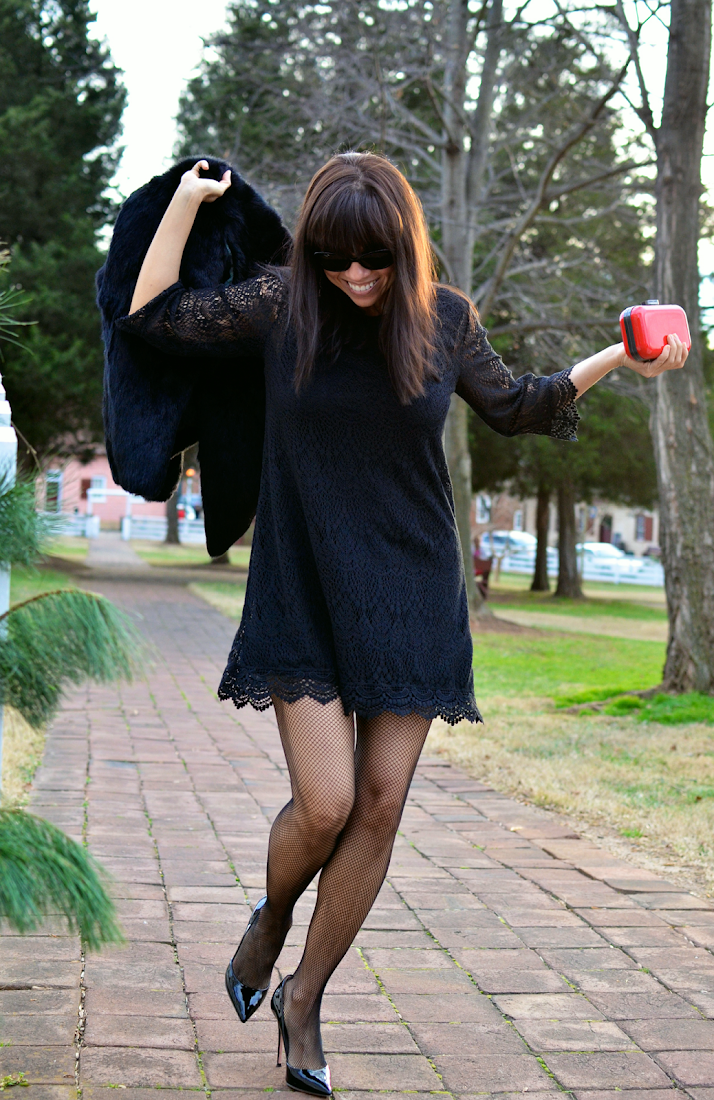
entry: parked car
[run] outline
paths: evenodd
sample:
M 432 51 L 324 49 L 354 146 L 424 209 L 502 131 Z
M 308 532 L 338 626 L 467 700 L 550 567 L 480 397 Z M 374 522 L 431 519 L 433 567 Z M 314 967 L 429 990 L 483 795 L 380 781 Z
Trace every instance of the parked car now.
M 530 552 L 535 553 L 537 540 L 534 536 L 526 532 L 513 530 L 509 531 L 502 530 L 484 533 L 481 537 L 480 544 L 480 557 L 487 558 L 492 556 L 501 557 L 508 553 Z
M 596 542 L 585 542 L 577 544 L 576 549 L 583 574 L 591 568 L 616 569 L 619 576 L 633 575 L 642 571 L 643 561 L 625 553 L 620 547 L 610 543 Z
M 621 549 L 612 543 L 598 542 L 585 542 L 577 544 L 576 548 L 578 553 L 584 552 L 591 561 L 593 558 L 612 559 L 616 558 L 621 559 L 627 556 Z

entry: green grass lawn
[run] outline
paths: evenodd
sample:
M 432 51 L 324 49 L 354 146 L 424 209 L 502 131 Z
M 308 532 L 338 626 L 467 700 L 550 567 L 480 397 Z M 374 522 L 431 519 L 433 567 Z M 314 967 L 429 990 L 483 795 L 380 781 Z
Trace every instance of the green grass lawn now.
M 37 568 L 18 566 L 13 566 L 11 573 L 11 604 L 15 604 L 44 592 L 60 589 L 77 587 L 75 579 L 69 574 L 48 568 Z
M 554 632 L 530 633 L 521 634 L 479 633 L 474 636 L 474 673 L 477 696 L 507 695 L 516 697 L 531 696 L 572 699 L 574 694 L 594 689 L 612 695 L 620 692 L 646 689 L 659 684 L 665 654 L 663 645 L 657 642 L 639 641 L 582 634 L 558 634 Z
M 132 540 L 131 545 L 138 555 L 151 565 L 161 567 L 186 567 L 205 566 L 210 567 L 211 561 L 204 546 L 191 544 L 170 545 L 160 542 L 145 540 Z M 248 567 L 250 555 L 250 546 L 234 546 L 229 549 L 230 564 L 243 570 Z
M 666 608 L 637 602 L 631 599 L 612 599 L 607 595 L 595 594 L 585 600 L 555 599 L 552 594 L 525 592 L 517 591 L 496 592 L 490 603 L 497 611 L 506 608 L 558 615 L 568 615 L 581 618 L 592 618 L 604 616 L 647 622 L 667 622 Z
M 240 620 L 242 614 L 245 594 L 245 581 L 213 582 L 199 582 L 193 583 L 188 586 L 190 590 L 229 618 Z
M 623 600 L 642 605 L 651 605 L 663 609 L 667 608 L 664 588 L 641 585 L 623 584 L 616 585 L 612 583 L 585 581 L 582 586 L 584 594 L 589 599 L 600 599 L 611 602 L 619 602 Z M 523 574 L 502 574 L 497 583 L 492 572 L 489 591 L 498 596 L 514 597 L 520 594 L 524 600 L 552 600 L 556 608 L 562 603 L 574 602 L 578 605 L 581 601 L 563 601 L 553 598 L 556 581 L 551 577 L 551 591 L 547 593 L 530 593 L 530 586 L 533 577 Z
M 62 536 L 62 537 L 52 540 L 48 547 L 47 552 L 50 556 L 61 558 L 70 562 L 81 563 L 85 561 L 88 552 L 89 540 L 85 538 L 79 537 Z

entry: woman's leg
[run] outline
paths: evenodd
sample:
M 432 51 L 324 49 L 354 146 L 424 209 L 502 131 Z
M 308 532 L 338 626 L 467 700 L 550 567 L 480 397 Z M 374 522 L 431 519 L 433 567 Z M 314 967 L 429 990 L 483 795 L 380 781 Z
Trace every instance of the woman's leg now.
M 342 834 L 320 877 L 316 905 L 308 933 L 304 954 L 293 978 L 285 986 L 285 1017 L 290 1039 L 290 1064 L 296 1068 L 319 1068 L 325 1063 L 320 1034 L 320 1004 L 325 985 L 348 949 L 371 908 L 384 879 L 410 783 L 431 722 L 414 714 L 404 717 L 384 713 L 375 718 L 357 721 L 355 802 Z
M 345 716 L 340 700 L 324 704 L 305 698 L 289 704 L 274 697 L 275 712 L 291 780 L 292 798 L 276 817 L 270 833 L 267 875 L 267 902 L 253 928 L 234 957 L 233 970 L 239 979 L 255 988 L 264 988 L 269 984 L 274 963 L 279 954 L 290 926 L 293 907 L 316 873 L 329 858 L 353 806 L 354 798 L 354 725 L 352 716 Z

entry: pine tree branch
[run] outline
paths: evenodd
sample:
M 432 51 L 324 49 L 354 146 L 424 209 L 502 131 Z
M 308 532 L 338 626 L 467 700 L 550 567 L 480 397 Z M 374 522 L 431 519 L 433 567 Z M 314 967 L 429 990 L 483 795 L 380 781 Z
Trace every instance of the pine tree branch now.
M 85 948 L 94 951 L 104 944 L 124 942 L 114 904 L 105 887 L 107 876 L 100 866 L 84 848 L 52 823 L 18 809 L 1 809 L 0 814 L 0 918 L 19 934 L 34 932 L 51 913 L 58 912 L 64 916 L 70 932 L 81 936 Z
M 66 594 L 68 589 L 57 589 L 34 595 L 10 607 L 6 612 L 0 614 L 0 623 L 10 615 L 32 603 L 43 600 L 47 598 Z M 97 599 L 101 598 L 92 593 L 87 592 L 85 595 Z

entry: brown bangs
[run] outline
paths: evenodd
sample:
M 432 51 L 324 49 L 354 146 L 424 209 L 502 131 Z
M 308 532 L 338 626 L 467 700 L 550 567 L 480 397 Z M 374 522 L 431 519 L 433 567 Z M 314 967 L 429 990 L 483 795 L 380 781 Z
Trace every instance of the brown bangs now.
M 313 216 L 307 229 L 309 237 L 306 243 L 311 250 L 336 252 L 348 255 L 357 255 L 376 245 L 380 245 L 394 250 L 403 230 L 403 222 L 395 205 L 386 206 L 371 189 L 356 190 L 344 188 L 338 180 L 330 186 L 325 188 L 316 201 Z
M 419 200 L 403 174 L 386 158 L 375 154 L 350 152 L 333 157 L 313 178 L 304 199 L 294 237 L 291 285 L 291 317 L 296 332 L 298 349 L 295 380 L 297 390 L 309 379 L 318 353 L 337 354 L 355 321 L 355 309 L 359 310 L 342 291 L 334 287 L 313 262 L 313 251 L 328 251 L 355 256 L 376 247 L 388 247 L 394 254 L 394 277 L 383 304 L 380 343 L 394 390 L 403 404 L 423 394 L 425 380 L 438 377 L 434 362 L 435 295 L 435 272 L 425 219 Z

